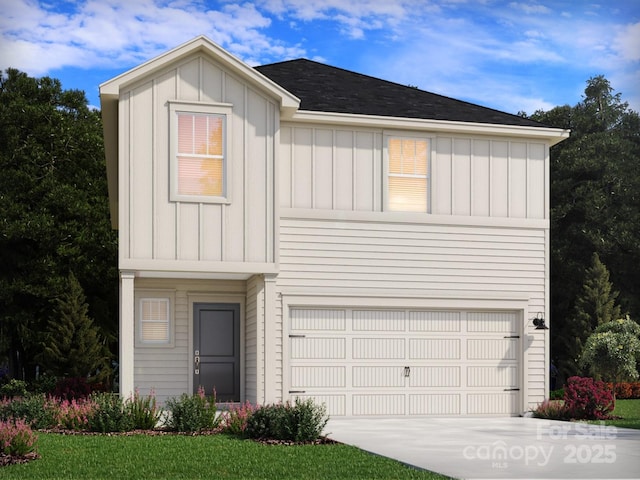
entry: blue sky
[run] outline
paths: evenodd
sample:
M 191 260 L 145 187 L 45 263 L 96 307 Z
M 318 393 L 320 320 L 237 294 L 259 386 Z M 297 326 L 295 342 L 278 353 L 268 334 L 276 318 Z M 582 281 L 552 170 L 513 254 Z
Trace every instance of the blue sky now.
M 61 80 L 64 89 L 84 89 L 91 105 L 99 106 L 98 89 L 99 84 L 202 33 L 252 66 L 302 57 L 509 112 L 545 110 L 561 105 L 580 102 L 588 78 L 603 73 L 632 109 L 640 112 L 640 0 L 583 1 L 579 0 L 250 0 L 244 2 L 199 0 L 0 0 L 0 70 L 11 66 L 36 77 L 47 75 Z

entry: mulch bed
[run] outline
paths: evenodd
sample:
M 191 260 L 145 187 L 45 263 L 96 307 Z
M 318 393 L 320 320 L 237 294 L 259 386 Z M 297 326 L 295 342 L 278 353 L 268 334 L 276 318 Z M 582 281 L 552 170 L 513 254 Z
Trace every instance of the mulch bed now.
M 24 464 L 36 459 L 40 458 L 40 455 L 35 452 L 34 452 L 23 455 L 25 456 L 20 456 L 8 455 L 0 452 L 0 467 L 17 464 Z

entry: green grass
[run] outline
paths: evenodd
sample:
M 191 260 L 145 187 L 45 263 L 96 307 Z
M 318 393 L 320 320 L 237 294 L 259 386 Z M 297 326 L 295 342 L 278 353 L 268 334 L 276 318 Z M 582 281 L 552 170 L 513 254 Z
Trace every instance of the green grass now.
M 369 454 L 356 448 L 342 444 L 289 446 L 260 444 L 249 440 L 242 440 L 223 435 L 197 436 L 166 435 L 162 436 L 88 436 L 39 433 L 38 449 L 41 458 L 24 465 L 14 465 L 0 468 L 0 479 L 89 479 L 141 479 L 145 478 L 190 479 L 205 478 L 230 479 L 442 479 L 446 477 L 430 472 L 418 470 L 389 459 Z
M 615 420 L 608 420 L 604 423 L 611 425 L 618 427 L 625 428 L 640 429 L 640 399 L 628 399 L 624 400 L 617 400 L 613 414 L 622 418 Z

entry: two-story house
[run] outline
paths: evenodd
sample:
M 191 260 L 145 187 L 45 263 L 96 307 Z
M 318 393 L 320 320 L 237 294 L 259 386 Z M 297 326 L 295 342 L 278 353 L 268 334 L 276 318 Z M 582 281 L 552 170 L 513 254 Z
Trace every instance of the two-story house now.
M 533 318 L 549 318 L 549 148 L 569 134 L 520 117 L 307 60 L 294 60 L 253 68 L 201 36 L 100 85 L 112 221 L 119 234 L 120 308 L 120 394 L 154 389 L 160 400 L 204 387 L 209 394 L 215 388 L 219 401 L 264 403 L 311 397 L 326 404 L 330 415 L 518 415 L 546 398 L 550 357 L 548 331 L 534 327 Z

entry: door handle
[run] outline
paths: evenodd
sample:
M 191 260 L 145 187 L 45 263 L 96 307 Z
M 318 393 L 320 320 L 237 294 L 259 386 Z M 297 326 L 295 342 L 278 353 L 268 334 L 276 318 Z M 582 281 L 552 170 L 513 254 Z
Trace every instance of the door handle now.
M 410 368 L 411 367 L 407 366 L 405 367 L 404 368 L 404 377 L 409 377 L 410 375 Z
M 197 355 L 196 355 L 194 360 L 195 366 L 195 374 L 198 375 L 199 375 L 200 357 Z

